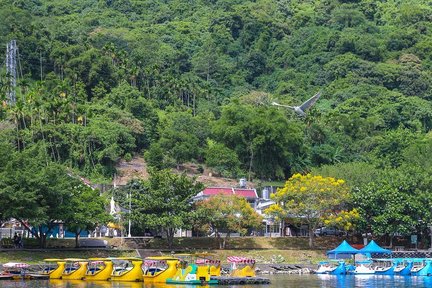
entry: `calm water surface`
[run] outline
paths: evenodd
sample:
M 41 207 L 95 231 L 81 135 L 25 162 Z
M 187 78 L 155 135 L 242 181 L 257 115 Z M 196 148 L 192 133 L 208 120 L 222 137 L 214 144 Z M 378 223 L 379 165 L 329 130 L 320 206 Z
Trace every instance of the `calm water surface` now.
M 380 287 L 432 287 L 432 277 L 398 276 L 375 276 L 371 275 L 357 276 L 311 275 L 271 275 L 267 277 L 272 280 L 272 285 L 252 285 L 230 286 L 219 286 L 213 285 L 210 287 L 260 288 L 272 288 L 276 287 L 285 288 L 308 287 L 335 287 L 339 288 L 352 287 Z M 74 281 L 51 280 L 49 281 L 4 281 L 0 280 L 0 287 L 33 288 L 45 287 L 56 288 L 64 287 L 69 288 L 192 288 L 196 288 L 204 286 L 153 284 L 134 283 L 122 282 L 98 282 Z

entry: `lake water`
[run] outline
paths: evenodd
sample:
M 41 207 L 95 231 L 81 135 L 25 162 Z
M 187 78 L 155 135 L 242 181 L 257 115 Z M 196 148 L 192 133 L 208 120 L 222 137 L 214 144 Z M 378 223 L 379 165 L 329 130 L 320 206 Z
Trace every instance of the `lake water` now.
M 268 275 L 272 282 L 270 285 L 252 285 L 230 286 L 220 286 L 212 285 L 211 287 L 260 288 L 269 288 L 278 287 L 283 288 L 312 287 L 324 287 L 328 288 L 333 287 L 341 288 L 350 287 L 365 287 L 378 288 L 386 287 L 390 288 L 397 287 L 432 287 L 432 277 L 398 276 L 375 276 L 371 275 L 355 276 L 311 275 Z M 0 287 L 29 288 L 49 287 L 53 288 L 143 288 L 197 288 L 202 286 L 177 285 L 155 284 L 134 283 L 122 282 L 98 282 L 74 281 L 66 281 L 58 280 L 42 281 L 38 280 L 30 281 L 6 281 L 0 280 Z

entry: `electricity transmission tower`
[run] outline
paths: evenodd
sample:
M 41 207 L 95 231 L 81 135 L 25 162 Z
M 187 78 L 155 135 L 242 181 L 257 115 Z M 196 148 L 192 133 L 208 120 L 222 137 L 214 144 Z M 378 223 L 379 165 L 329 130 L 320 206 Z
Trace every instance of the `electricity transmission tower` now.
M 6 59 L 6 70 L 7 76 L 9 79 L 9 88 L 7 94 L 7 100 L 10 105 L 11 105 L 15 104 L 16 100 L 16 93 L 17 71 L 17 54 L 18 50 L 16 42 L 16 40 L 12 40 L 7 44 Z

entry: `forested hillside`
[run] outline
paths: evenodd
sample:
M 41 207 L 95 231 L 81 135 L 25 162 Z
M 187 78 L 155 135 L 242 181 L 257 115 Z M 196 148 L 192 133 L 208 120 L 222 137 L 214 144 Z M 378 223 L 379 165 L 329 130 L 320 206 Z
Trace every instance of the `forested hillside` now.
M 363 0 L 258 0 L 254 1 L 238 0 L 104 0 L 0 0 L 0 46 L 5 60 L 7 42 L 15 38 L 19 49 L 18 64 L 17 102 L 13 106 L 6 99 L 10 77 L 2 64 L 0 79 L 0 92 L 3 102 L 0 112 L 0 173 L 13 156 L 36 146 L 46 152 L 46 160 L 60 163 L 77 173 L 97 181 L 109 180 L 115 174 L 115 164 L 122 158 L 130 159 L 135 153 L 144 155 L 148 165 L 157 168 L 175 167 L 183 163 L 192 162 L 211 167 L 223 176 L 234 177 L 244 176 L 254 179 L 286 179 L 296 172 L 316 171 L 346 178 L 358 186 L 378 175 L 376 171 L 418 176 L 421 180 L 407 179 L 412 183 L 429 180 L 432 118 L 432 8 L 429 0 L 397 0 L 385 1 Z M 270 106 L 271 101 L 289 105 L 298 105 L 321 90 L 321 97 L 305 118 L 298 117 L 293 111 Z M 415 167 L 419 170 L 414 173 L 405 172 Z M 387 173 L 385 179 L 396 179 Z

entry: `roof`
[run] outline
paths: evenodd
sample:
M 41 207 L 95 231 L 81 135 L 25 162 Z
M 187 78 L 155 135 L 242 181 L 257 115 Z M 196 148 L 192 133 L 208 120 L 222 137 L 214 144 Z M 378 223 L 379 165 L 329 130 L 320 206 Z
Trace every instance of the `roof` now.
M 256 209 L 265 209 L 272 205 L 276 203 L 275 201 L 267 199 L 263 199 L 265 200 L 260 200 L 260 203 L 259 201 L 256 207 Z
M 350 245 L 348 243 L 345 239 L 339 246 L 332 250 L 328 251 L 327 250 L 327 255 L 331 254 L 337 256 L 335 255 L 342 254 L 356 254 L 360 251 L 354 248 Z
M 369 244 L 363 248 L 359 250 L 359 253 L 366 253 L 387 254 L 391 254 L 392 252 L 391 250 L 385 249 L 381 247 L 373 240 L 371 240 Z
M 232 195 L 233 193 L 232 188 L 222 187 L 206 187 L 202 192 L 204 193 L 202 194 L 207 196 L 214 195 L 223 194 L 226 195 Z
M 202 196 L 207 197 L 220 194 L 227 195 L 236 195 L 247 198 L 252 199 L 254 199 L 259 198 L 255 189 L 240 188 L 220 187 L 207 187 L 201 192 L 196 196 Z
M 242 196 L 246 198 L 258 198 L 258 196 L 255 189 L 235 188 L 234 189 L 234 194 L 237 195 Z

